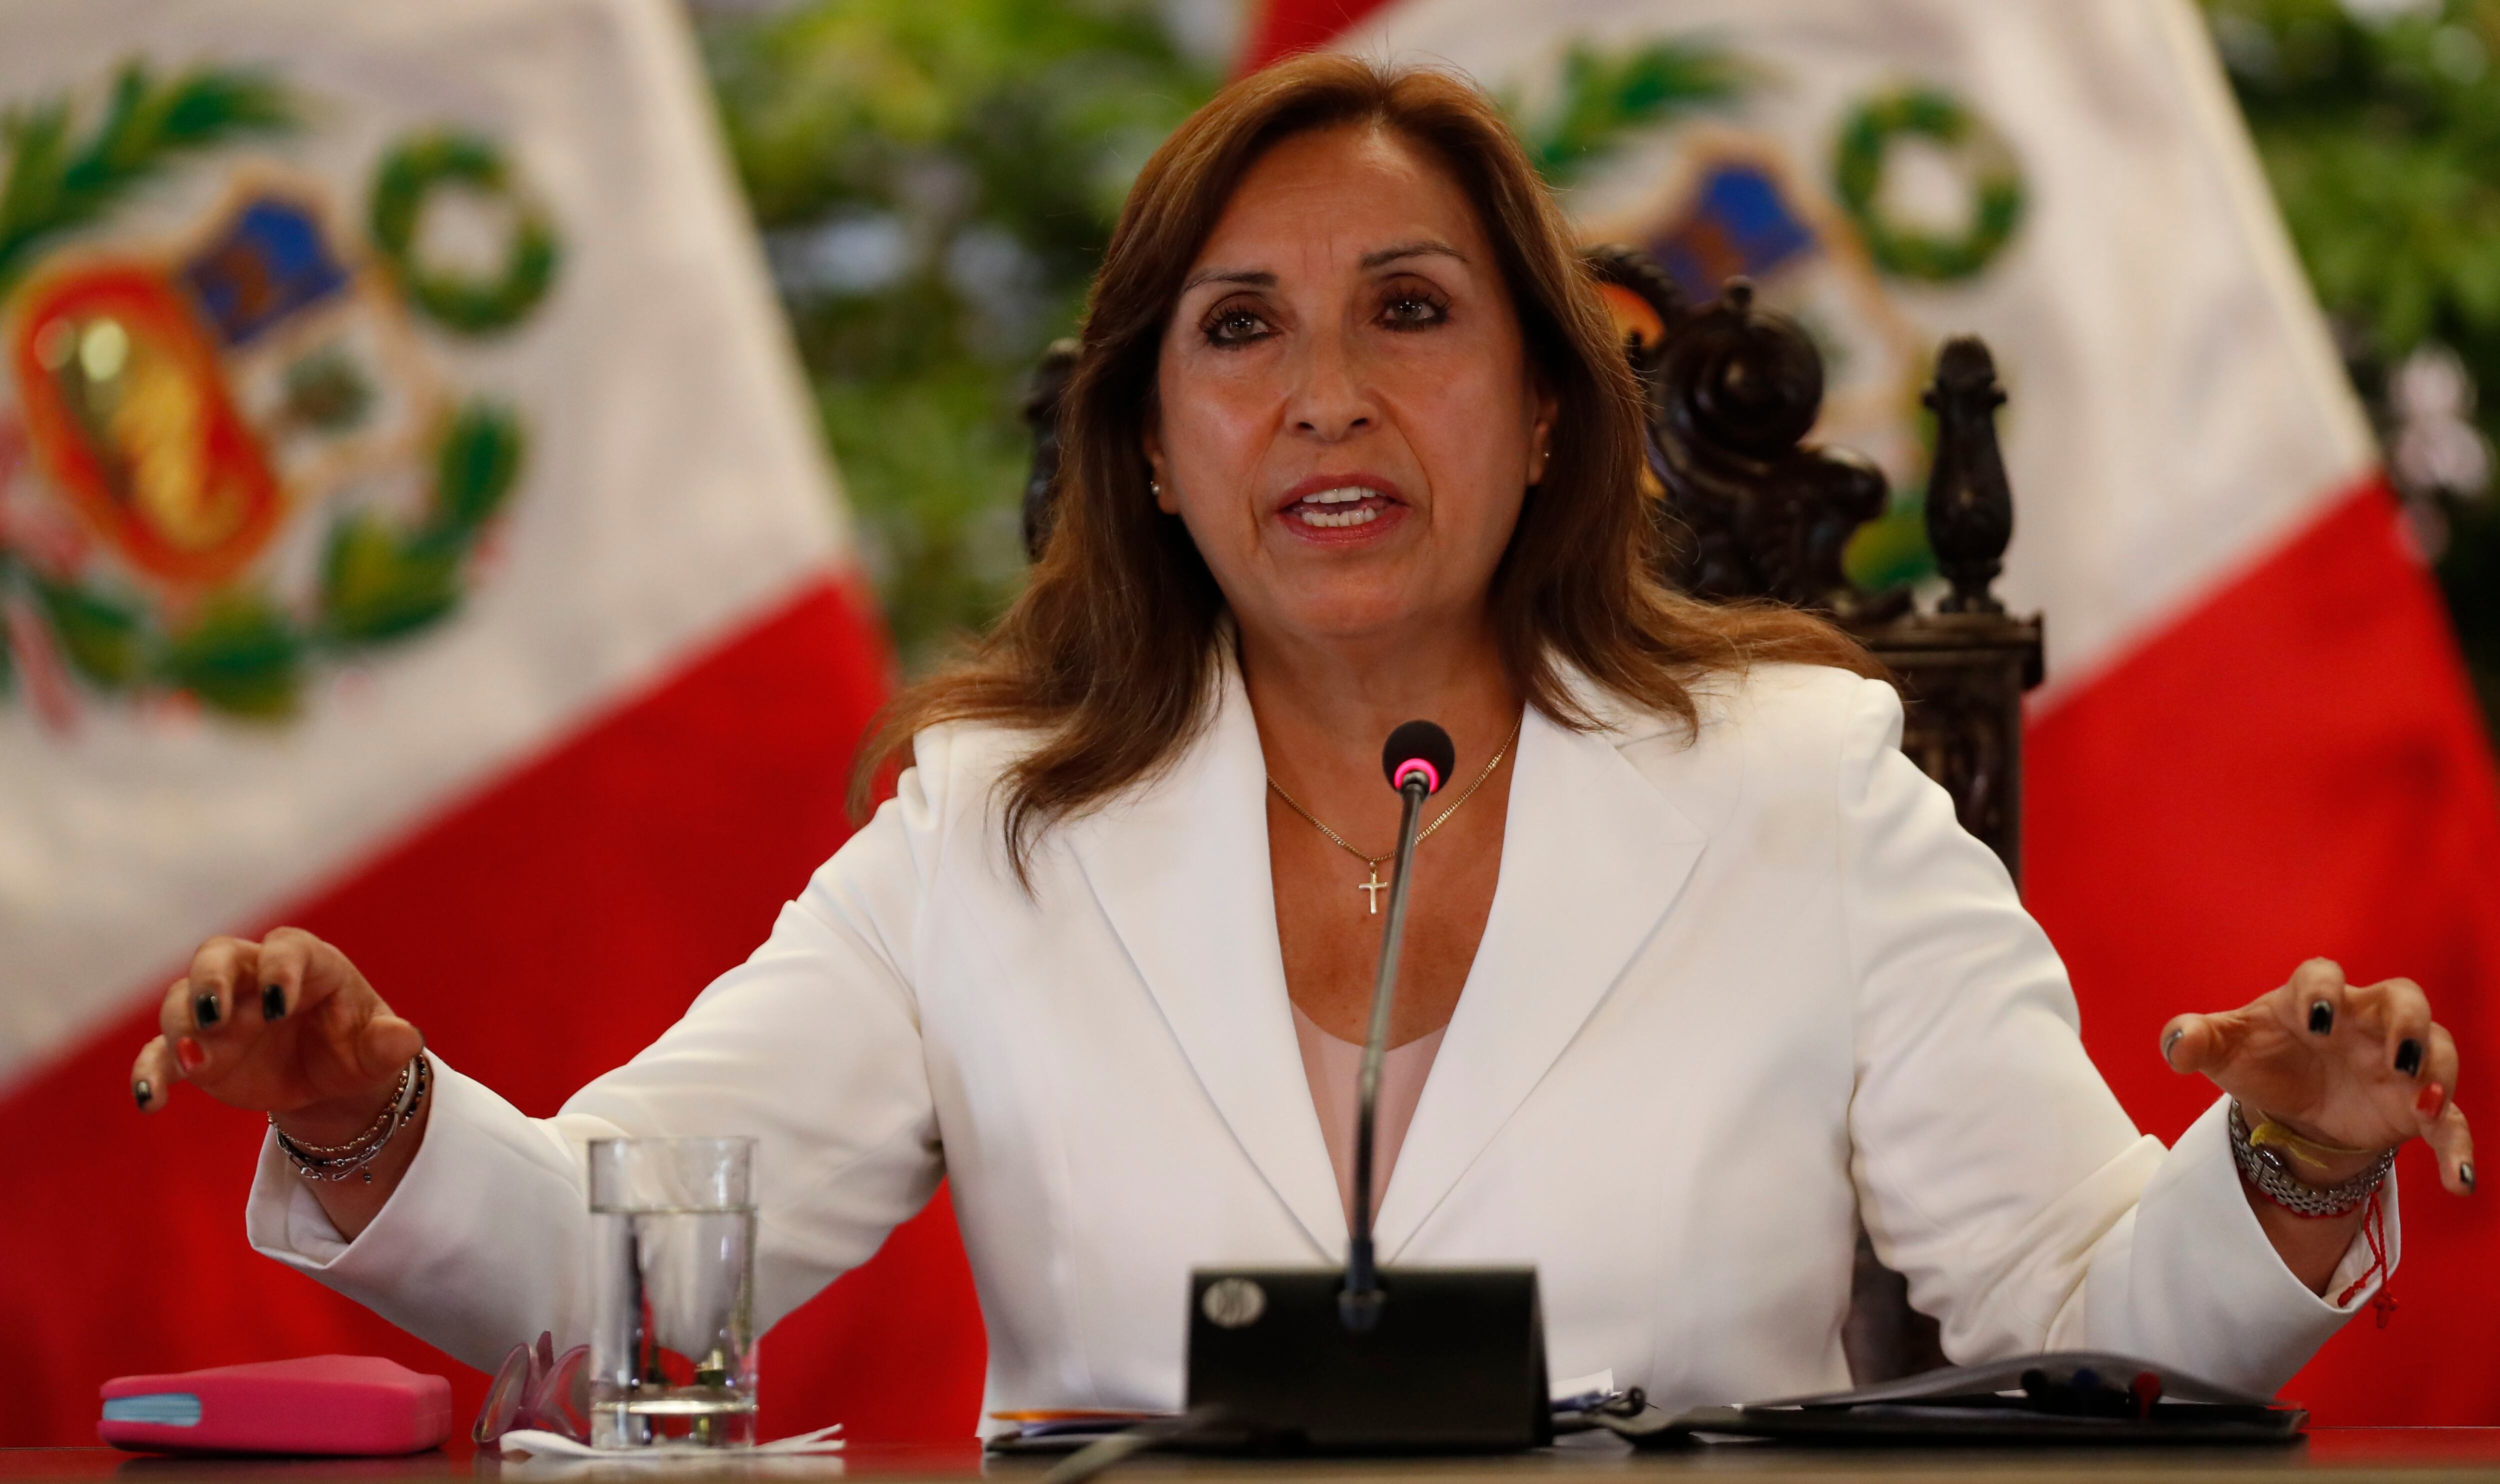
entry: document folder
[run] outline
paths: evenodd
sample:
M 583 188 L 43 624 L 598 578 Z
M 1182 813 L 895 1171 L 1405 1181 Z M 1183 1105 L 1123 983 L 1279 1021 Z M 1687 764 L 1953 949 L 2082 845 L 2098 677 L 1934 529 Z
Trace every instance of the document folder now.
M 2056 1352 L 1936 1371 L 1854 1391 L 1730 1406 L 1700 1407 L 1671 1414 L 1654 1407 L 1636 1416 L 1593 1419 L 1640 1446 L 1676 1446 L 1718 1437 L 1766 1439 L 1825 1445 L 2231 1444 L 2289 1442 L 2303 1435 L 2306 1410 L 2206 1381 L 2147 1361 L 2106 1352 Z

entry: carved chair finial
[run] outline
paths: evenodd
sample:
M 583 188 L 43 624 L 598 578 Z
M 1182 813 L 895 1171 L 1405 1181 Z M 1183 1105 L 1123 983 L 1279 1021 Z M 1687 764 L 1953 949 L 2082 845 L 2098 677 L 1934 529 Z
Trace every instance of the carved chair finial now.
M 2007 401 L 1986 344 L 1974 336 L 1950 339 L 1941 351 L 1934 382 L 1922 401 L 1937 416 L 1937 441 L 1926 498 L 1925 515 L 1930 544 L 1951 590 L 1938 604 L 1939 611 L 1998 613 L 2005 610 L 1990 589 L 2012 536 L 2013 505 L 1996 431 L 1994 412 Z

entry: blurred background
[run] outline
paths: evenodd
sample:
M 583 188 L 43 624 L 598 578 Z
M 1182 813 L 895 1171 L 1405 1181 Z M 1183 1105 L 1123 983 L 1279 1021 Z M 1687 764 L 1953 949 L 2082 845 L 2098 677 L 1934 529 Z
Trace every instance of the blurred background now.
M 906 672 L 925 671 L 956 637 L 984 625 L 1014 593 L 1024 563 L 1018 514 L 1032 441 L 1019 410 L 1041 349 L 1075 327 L 1090 276 L 1135 173 L 1172 126 L 1226 80 L 1244 34 L 1239 0 L 1127 0 L 1065 6 L 984 0 L 939 6 L 886 0 L 826 5 L 713 0 L 694 6 L 721 118 L 859 527 L 861 550 Z
M 2489 497 L 2494 409 L 2481 406 L 2477 388 L 2500 374 L 2500 80 L 2492 63 L 2500 39 L 2500 7 L 2479 0 L 2208 0 L 2204 11 L 2304 269 L 2389 455 L 2388 468 L 2455 622 L 2486 718 L 2500 712 L 2500 516 Z
M 1017 519 L 1031 443 L 1019 409 L 1041 347 L 1075 329 L 1086 281 L 1133 173 L 1167 130 L 1226 79 L 1255 18 L 1238 0 L 1038 5 L 981 0 L 937 8 L 894 0 L 697 0 L 692 8 L 724 125 L 862 534 L 862 550 L 906 672 L 926 670 L 953 637 L 981 627 L 1014 592 L 1023 561 Z M 2495 0 L 2202 0 L 2202 9 L 2312 287 L 2390 455 L 2390 471 L 2448 603 L 2486 713 L 2500 717 L 2500 507 L 2487 498 L 2498 407 L 2484 407 L 2478 388 L 2500 372 L 2500 10 Z M 1922 551 L 1862 553 L 1856 575 L 1899 583 L 1927 576 Z M 1915 522 L 1891 533 L 1923 544 Z M 1571 164 L 1565 142 L 1548 164 Z
M 237 1219 L 263 1130 L 194 1096 L 141 1120 L 125 1078 L 194 942 L 291 922 L 344 944 L 443 1058 L 538 1116 L 663 1030 L 848 835 L 847 768 L 874 708 L 1015 598 L 1036 362 L 1069 333 L 1133 176 L 1169 130 L 1231 77 L 1299 45 L 1413 49 L 1476 71 L 1591 237 L 1640 242 L 1695 299 L 1741 271 L 1817 341 L 1829 385 L 1819 436 L 1867 454 L 1894 493 L 1847 553 L 1859 585 L 1934 592 L 1922 503 L 1934 432 L 1918 400 L 1943 336 L 1976 328 L 1997 350 L 2017 526 L 2003 594 L 2047 621 L 2049 667 L 2024 727 L 2024 893 L 2073 972 L 2089 1047 L 2139 1125 L 2171 1138 L 2207 1101 L 2148 1052 L 2169 1013 L 2245 1002 L 2311 952 L 2424 982 L 2474 1068 L 2491 1065 L 2500 1001 L 2500 495 L 2491 490 L 2500 379 L 2500 0 L 778 0 L 0 1 L 0 1445 L 86 1441 L 106 1377 L 335 1350 L 448 1373 L 465 1418 L 484 1376 L 249 1250 Z M 855 1439 L 966 1437 L 981 1394 L 982 1324 L 944 1191 L 872 1260 L 779 1325 L 765 1349 L 767 1436 L 844 1421 Z M 2350 1325 L 2291 1389 L 2326 1422 L 2500 1423 L 2498 1220 L 2440 1196 L 2408 1154 L 2398 1310 Z

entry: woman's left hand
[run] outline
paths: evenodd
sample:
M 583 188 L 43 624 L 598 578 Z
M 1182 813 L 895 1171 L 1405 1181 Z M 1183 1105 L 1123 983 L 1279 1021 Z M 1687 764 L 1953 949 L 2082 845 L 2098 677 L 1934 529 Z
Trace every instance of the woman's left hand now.
M 2459 1069 L 2451 1033 L 2433 1021 L 2428 1001 L 2418 985 L 2401 977 L 2364 986 L 2348 985 L 2340 966 L 2322 958 L 2302 964 L 2286 983 L 2235 1011 L 2176 1016 L 2162 1031 L 2163 1057 L 2177 1072 L 2203 1072 L 2255 1117 L 2269 1117 L 2308 1139 L 2375 1152 L 2421 1136 L 2438 1158 L 2443 1186 L 2454 1194 L 2471 1194 L 2475 1184 L 2471 1134 L 2453 1097 Z

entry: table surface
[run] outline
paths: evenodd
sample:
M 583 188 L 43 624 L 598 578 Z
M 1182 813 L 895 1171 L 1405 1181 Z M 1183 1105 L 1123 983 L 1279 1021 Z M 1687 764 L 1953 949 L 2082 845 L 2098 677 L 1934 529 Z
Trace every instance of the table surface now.
M 1512 1475 L 1546 1484 L 1646 1484 L 1635 1476 L 1742 1475 L 1744 1484 L 1819 1484 L 1881 1474 L 1891 1484 L 1932 1478 L 1955 1484 L 2071 1484 L 2142 1475 L 2192 1475 L 2204 1481 L 2278 1480 L 2288 1471 L 2328 1471 L 2344 1479 L 2400 1478 L 2408 1484 L 2458 1479 L 2500 1481 L 2500 1428 L 2316 1429 L 2304 1442 L 2287 1445 L 2188 1449 L 1882 1450 L 1804 1449 L 1739 1443 L 1638 1454 L 1609 1440 L 1593 1440 L 1521 1456 L 1450 1460 L 1244 1462 L 1140 1455 L 1104 1476 L 1105 1483 L 1234 1484 L 1275 1480 L 1298 1484 L 1496 1484 Z M 705 1480 L 879 1478 L 929 1480 L 983 1478 L 1036 1484 L 1048 1461 L 985 1458 L 974 1445 L 860 1445 L 840 1455 L 657 1468 L 647 1464 L 510 1464 L 475 1455 L 464 1441 L 457 1450 L 386 1460 L 216 1460 L 140 1457 L 103 1448 L 0 1449 L 0 1484 L 117 1478 L 155 1484 L 235 1484 L 266 1478 L 288 1484 L 398 1484 L 447 1478 L 652 1480 L 690 1484 Z

